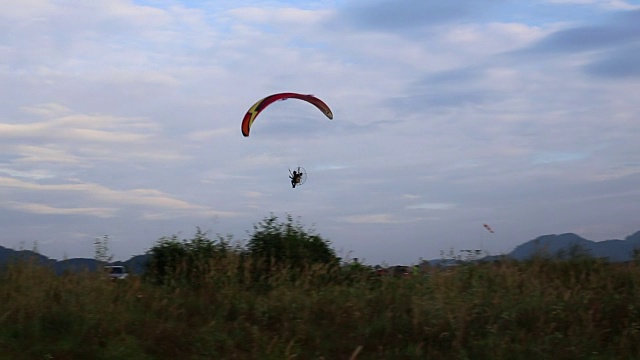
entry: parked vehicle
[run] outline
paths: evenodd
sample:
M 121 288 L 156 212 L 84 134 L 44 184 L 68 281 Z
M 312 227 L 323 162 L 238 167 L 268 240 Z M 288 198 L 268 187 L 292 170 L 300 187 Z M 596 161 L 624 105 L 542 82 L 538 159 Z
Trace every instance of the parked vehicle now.
M 121 280 L 126 279 L 129 275 L 129 274 L 124 266 L 105 266 L 105 271 L 109 277 L 113 280 Z

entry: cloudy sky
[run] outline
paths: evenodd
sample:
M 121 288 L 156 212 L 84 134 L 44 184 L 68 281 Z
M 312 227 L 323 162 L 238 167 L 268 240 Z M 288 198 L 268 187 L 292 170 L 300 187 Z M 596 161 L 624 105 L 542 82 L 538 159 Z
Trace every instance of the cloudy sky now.
M 197 229 L 245 240 L 254 225 L 272 213 L 283 219 L 289 214 L 330 241 L 341 257 L 357 257 L 369 263 L 415 263 L 420 258 L 439 258 L 442 251 L 480 249 L 491 254 L 509 253 L 516 246 L 540 235 L 573 232 L 591 240 L 622 239 L 640 229 L 640 1 L 610 0 L 303 0 L 178 1 L 174 0 L 0 0 L 0 245 L 14 249 L 34 247 L 51 258 L 93 257 L 95 237 L 110 235 L 110 250 L 118 260 L 146 252 L 161 236 L 191 237 Z M 334 120 L 327 120 L 315 107 L 298 100 L 278 101 L 259 115 L 247 139 L 239 131 L 243 115 L 254 102 L 269 94 L 289 91 L 316 95 L 332 107 Z M 291 189 L 287 168 L 305 167 L 309 175 L 305 185 Z M 492 235 L 482 227 L 485 222 L 495 229 Z

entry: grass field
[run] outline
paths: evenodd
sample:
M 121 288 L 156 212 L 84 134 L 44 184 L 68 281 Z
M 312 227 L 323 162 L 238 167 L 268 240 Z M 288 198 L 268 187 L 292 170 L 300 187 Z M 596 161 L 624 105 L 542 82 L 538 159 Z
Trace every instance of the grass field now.
M 640 267 L 633 264 L 612 264 L 591 259 L 558 261 L 544 260 L 467 265 L 448 271 L 433 271 L 406 278 L 374 277 L 368 271 L 334 275 L 321 267 L 310 269 L 293 277 L 284 270 L 259 279 L 251 274 L 248 266 L 239 266 L 235 259 L 218 260 L 194 287 L 177 283 L 161 286 L 153 285 L 135 277 L 122 281 L 110 281 L 95 273 L 54 275 L 50 270 L 25 262 L 12 265 L 0 272 L 0 358 L 7 359 L 511 359 L 640 359 Z

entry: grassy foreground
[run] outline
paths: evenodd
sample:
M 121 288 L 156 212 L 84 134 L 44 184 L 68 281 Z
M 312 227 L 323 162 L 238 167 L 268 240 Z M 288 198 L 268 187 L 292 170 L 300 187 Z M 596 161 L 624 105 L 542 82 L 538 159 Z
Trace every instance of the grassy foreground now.
M 640 359 L 640 266 L 609 264 L 594 260 L 511 262 L 462 266 L 451 271 L 436 271 L 409 278 L 375 278 L 367 274 L 329 277 L 324 268 L 312 269 L 294 279 L 285 271 L 258 280 L 232 259 L 222 259 L 203 276 L 199 286 L 152 285 L 135 278 L 125 281 L 111 282 L 91 273 L 56 276 L 49 270 L 27 263 L 13 265 L 0 272 L 0 358 L 7 359 L 511 359 Z

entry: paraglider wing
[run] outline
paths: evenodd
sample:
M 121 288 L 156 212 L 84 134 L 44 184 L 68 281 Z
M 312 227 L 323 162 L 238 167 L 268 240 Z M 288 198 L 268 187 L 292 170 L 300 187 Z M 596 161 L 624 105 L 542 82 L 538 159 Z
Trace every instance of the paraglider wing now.
M 252 125 L 259 113 L 271 104 L 279 100 L 285 100 L 291 98 L 303 100 L 308 102 L 317 107 L 321 111 L 330 119 L 333 119 L 333 114 L 328 105 L 318 98 L 312 95 L 308 95 L 295 93 L 276 93 L 268 96 L 258 101 L 248 110 L 243 119 L 241 127 L 243 136 L 248 137 Z

